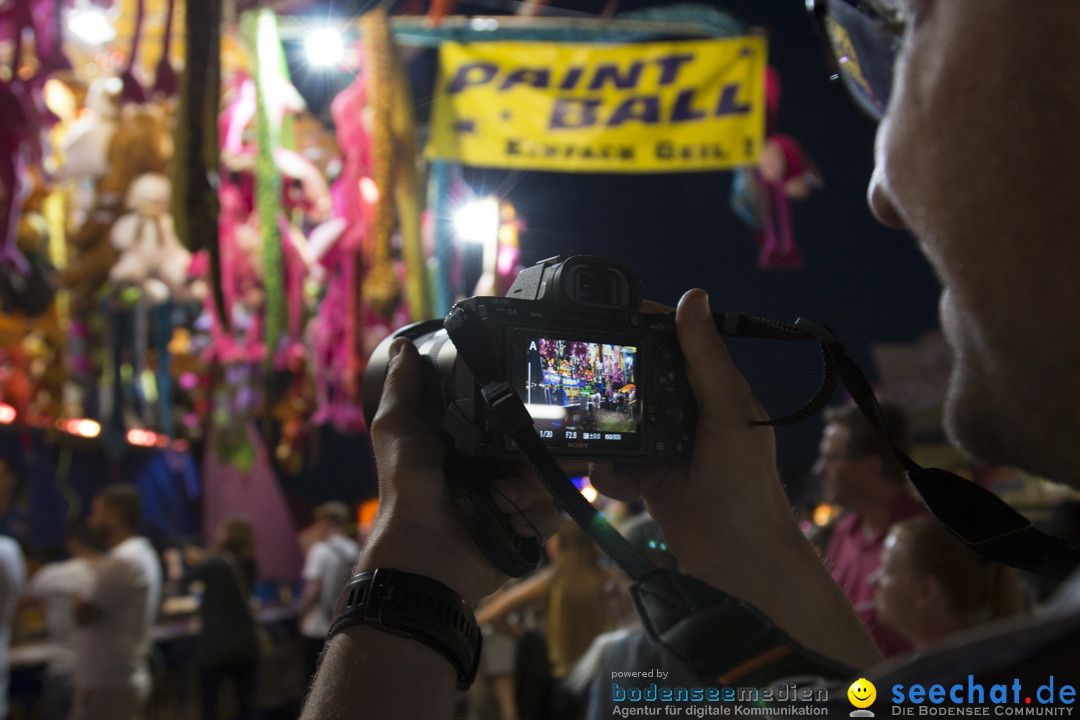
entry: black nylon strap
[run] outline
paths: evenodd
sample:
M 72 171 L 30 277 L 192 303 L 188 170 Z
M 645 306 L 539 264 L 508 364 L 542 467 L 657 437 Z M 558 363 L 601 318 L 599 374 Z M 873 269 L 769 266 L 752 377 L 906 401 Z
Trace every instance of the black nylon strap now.
M 845 678 L 855 672 L 852 668 L 807 649 L 774 624 L 770 618 L 754 606 L 708 585 L 692 576 L 669 570 L 658 570 L 644 577 L 631 588 L 632 597 L 645 628 L 654 639 L 700 678 L 722 685 L 765 686 L 777 678 L 807 675 L 826 678 Z
M 1037 530 L 1029 521 L 988 490 L 942 470 L 921 468 L 894 444 L 879 404 L 865 376 L 847 355 L 844 345 L 828 328 L 800 318 L 794 325 L 756 318 L 739 313 L 716 314 L 717 331 L 726 336 L 796 341 L 817 341 L 821 345 L 824 369 L 822 381 L 814 397 L 800 409 L 786 416 L 754 424 L 777 425 L 793 424 L 813 416 L 831 400 L 839 378 L 873 426 L 888 437 L 893 450 L 930 512 L 979 555 L 1022 569 L 1057 578 L 1066 577 L 1080 562 L 1080 554 L 1059 539 Z M 496 416 L 511 423 L 507 431 L 522 448 L 551 494 L 615 561 L 636 580 L 652 568 L 639 552 L 623 539 L 573 487 L 532 428 L 531 419 L 520 400 L 507 386 L 497 398 Z M 458 305 L 444 324 L 462 359 L 483 386 L 502 380 L 486 351 L 487 339 L 479 322 L 472 321 L 466 309 Z
M 522 402 L 485 351 L 489 343 L 481 324 L 464 306 L 457 306 L 443 323 L 461 358 L 481 385 L 483 397 L 505 432 L 517 442 L 555 500 L 637 582 L 632 590 L 636 606 L 651 636 L 703 678 L 714 678 L 720 685 L 736 682 L 766 684 L 778 677 L 802 673 L 835 678 L 848 676 L 851 669 L 805 648 L 773 624 L 770 619 L 754 607 L 686 575 L 657 570 L 582 497 L 542 443 Z M 831 400 L 839 378 L 874 427 L 884 433 L 930 511 L 979 554 L 1012 566 L 1062 578 L 1078 564 L 1078 554 L 1058 539 L 1042 533 L 997 497 L 981 487 L 938 469 L 924 470 L 894 445 L 878 401 L 866 379 L 831 330 L 800 318 L 794 326 L 735 313 L 727 313 L 715 317 L 720 334 L 791 341 L 818 341 L 822 349 L 824 374 L 816 395 L 795 413 L 759 424 L 788 424 L 811 417 Z
M 929 511 L 977 554 L 1013 567 L 1060 579 L 1067 577 L 1080 563 L 1080 553 L 1059 539 L 1035 528 L 1030 521 L 987 489 L 943 470 L 922 468 L 895 445 L 877 398 L 864 375 L 846 353 L 844 346 L 828 328 L 800 319 L 792 326 L 729 312 L 716 318 L 718 330 L 724 335 L 801 341 L 818 340 L 822 347 L 825 371 L 821 386 L 813 399 L 793 414 L 777 419 L 754 424 L 777 425 L 800 421 L 814 414 L 828 403 L 835 389 L 837 376 L 842 381 L 856 404 L 875 428 L 886 436 L 895 454 Z

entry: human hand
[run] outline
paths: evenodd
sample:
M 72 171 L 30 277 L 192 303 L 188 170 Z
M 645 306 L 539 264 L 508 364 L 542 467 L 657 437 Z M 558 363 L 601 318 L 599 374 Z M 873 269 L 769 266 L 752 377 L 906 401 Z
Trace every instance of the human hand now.
M 379 508 L 357 571 L 387 567 L 422 574 L 445 583 L 472 604 L 498 587 L 506 578 L 489 563 L 470 535 L 454 507 L 443 472 L 444 447 L 420 417 L 420 358 L 413 344 L 404 338 L 396 340 L 389 349 L 390 358 L 379 408 L 370 428 L 379 478 Z M 506 513 L 513 529 L 524 537 L 539 532 L 544 540 L 556 531 L 560 517 L 538 479 L 524 468 L 494 483 L 493 496 L 498 507 Z
M 716 329 L 704 290 L 691 290 L 682 297 L 676 313 L 676 326 L 688 378 L 699 408 L 692 459 L 687 463 L 659 468 L 604 465 L 594 465 L 590 473 L 593 484 L 602 494 L 627 502 L 640 496 L 660 526 L 669 549 L 687 570 L 719 588 L 748 599 L 747 583 L 753 583 L 778 551 L 777 542 L 791 543 L 798 532 L 777 475 L 773 428 L 749 424 L 769 417 L 753 396 L 744 377 L 736 370 L 726 346 Z M 651 305 L 650 311 L 663 310 Z

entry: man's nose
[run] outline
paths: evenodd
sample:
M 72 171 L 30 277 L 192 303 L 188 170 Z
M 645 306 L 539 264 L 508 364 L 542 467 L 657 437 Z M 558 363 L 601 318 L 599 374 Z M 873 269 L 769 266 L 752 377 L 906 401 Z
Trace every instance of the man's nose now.
M 891 228 L 900 229 L 906 228 L 906 224 L 896 207 L 884 182 L 884 173 L 882 168 L 879 164 L 874 170 L 868 190 L 868 203 L 873 214 L 878 221 Z

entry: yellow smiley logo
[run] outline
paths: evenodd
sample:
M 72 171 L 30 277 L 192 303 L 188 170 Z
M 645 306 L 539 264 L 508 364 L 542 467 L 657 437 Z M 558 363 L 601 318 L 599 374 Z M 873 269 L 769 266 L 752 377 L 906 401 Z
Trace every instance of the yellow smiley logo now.
M 850 685 L 848 692 L 848 698 L 852 705 L 857 708 L 866 708 L 873 704 L 876 698 L 876 688 L 872 683 L 864 678 L 860 678 Z

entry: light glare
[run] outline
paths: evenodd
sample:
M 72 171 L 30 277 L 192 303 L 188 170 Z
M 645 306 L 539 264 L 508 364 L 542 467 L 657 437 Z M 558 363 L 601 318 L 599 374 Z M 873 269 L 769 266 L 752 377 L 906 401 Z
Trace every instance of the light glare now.
M 340 34 L 336 29 L 326 27 L 315 31 L 308 35 L 305 41 L 305 47 L 308 59 L 311 65 L 318 67 L 328 67 L 336 65 L 344 59 L 344 43 Z
M 566 417 L 566 411 L 564 407 L 553 405 L 532 403 L 526 404 L 526 408 L 530 415 L 533 419 L 556 420 L 561 420 Z
M 69 421 L 68 432 L 84 437 L 90 438 L 97 437 L 100 433 L 101 429 L 99 423 L 88 419 L 77 419 Z
M 493 197 L 471 202 L 462 207 L 456 214 L 454 219 L 455 227 L 458 237 L 465 241 L 486 245 L 496 243 L 498 238 L 499 222 L 499 208 L 497 200 Z
M 71 34 L 83 43 L 93 46 L 100 46 L 114 39 L 116 35 L 115 29 L 101 10 L 96 8 L 81 8 L 68 13 L 67 27 Z

